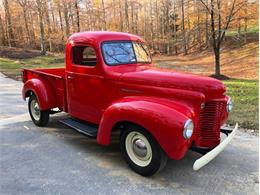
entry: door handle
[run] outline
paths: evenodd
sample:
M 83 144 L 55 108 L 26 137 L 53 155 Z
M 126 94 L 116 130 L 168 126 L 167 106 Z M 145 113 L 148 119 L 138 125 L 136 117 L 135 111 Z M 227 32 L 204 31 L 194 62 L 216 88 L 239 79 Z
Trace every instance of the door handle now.
M 68 79 L 73 79 L 75 77 L 71 76 L 67 76 Z

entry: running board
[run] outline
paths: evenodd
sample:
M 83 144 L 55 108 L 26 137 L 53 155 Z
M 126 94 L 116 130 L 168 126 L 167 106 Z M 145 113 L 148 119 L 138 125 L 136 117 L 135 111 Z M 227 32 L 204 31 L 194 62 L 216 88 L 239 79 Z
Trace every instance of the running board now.
M 90 137 L 96 138 L 97 136 L 97 134 L 98 126 L 84 121 L 85 122 L 76 119 L 70 118 L 65 118 L 67 119 L 63 119 L 59 120 L 61 123 L 74 129 L 77 131 Z

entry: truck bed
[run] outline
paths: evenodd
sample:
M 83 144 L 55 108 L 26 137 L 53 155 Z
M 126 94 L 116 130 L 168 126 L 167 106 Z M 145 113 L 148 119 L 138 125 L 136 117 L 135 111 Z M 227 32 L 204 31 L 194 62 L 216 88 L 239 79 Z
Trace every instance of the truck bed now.
M 57 105 L 55 106 L 64 111 L 66 111 L 66 105 L 65 76 L 65 68 L 50 68 L 46 69 L 36 69 L 32 70 L 28 69 L 23 69 L 23 81 L 24 83 L 29 80 L 34 79 L 38 79 L 46 83 L 48 83 L 48 86 L 50 86 L 53 93 L 55 93 L 55 94 Z

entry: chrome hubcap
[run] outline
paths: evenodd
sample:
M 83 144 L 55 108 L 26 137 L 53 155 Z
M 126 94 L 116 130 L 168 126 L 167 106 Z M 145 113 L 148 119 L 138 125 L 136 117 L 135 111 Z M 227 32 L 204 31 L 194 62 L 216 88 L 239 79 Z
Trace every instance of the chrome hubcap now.
M 134 139 L 133 146 L 133 150 L 136 155 L 142 158 L 144 158 L 147 154 L 147 148 L 145 144 L 145 142 L 140 139 L 136 139 L 135 141 Z
M 40 109 L 37 101 L 36 100 L 32 100 L 31 103 L 30 108 L 31 106 L 31 111 L 32 115 L 35 120 L 39 120 L 40 118 Z

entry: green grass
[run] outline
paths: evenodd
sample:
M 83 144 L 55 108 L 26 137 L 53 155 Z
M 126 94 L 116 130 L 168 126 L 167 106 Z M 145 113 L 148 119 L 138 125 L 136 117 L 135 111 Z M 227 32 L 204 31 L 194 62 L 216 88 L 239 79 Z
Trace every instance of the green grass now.
M 224 82 L 227 88 L 227 94 L 232 97 L 232 99 L 234 103 L 234 107 L 231 113 L 228 120 L 228 124 L 234 125 L 237 121 L 241 127 L 249 129 L 257 129 L 259 128 L 258 123 L 259 119 L 258 118 L 258 101 L 259 97 L 258 94 L 259 84 L 257 80 L 228 80 Z
M 60 56 L 56 57 L 48 55 L 46 56 L 40 56 L 33 58 L 15 60 L 15 59 L 0 58 L 0 72 L 2 72 L 7 75 L 13 78 L 19 78 L 19 77 L 21 74 L 21 69 L 24 68 L 32 69 L 37 68 L 64 67 L 64 57 Z
M 258 25 L 254 25 L 252 26 L 248 26 L 247 31 L 247 33 L 259 33 L 259 27 Z M 226 36 L 234 36 L 238 34 L 238 33 L 237 29 L 231 29 L 226 32 Z M 245 34 L 244 28 L 242 26 L 241 30 L 241 34 Z

